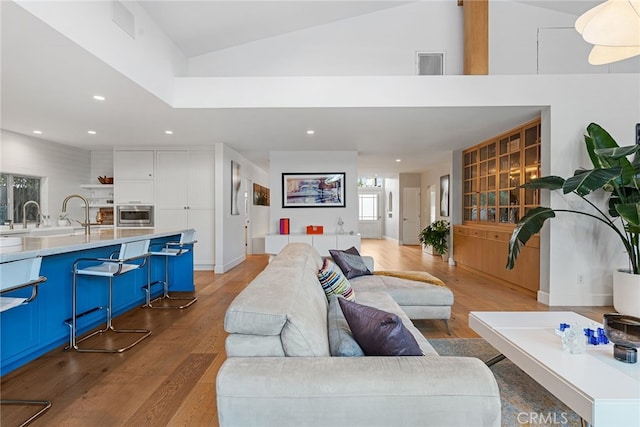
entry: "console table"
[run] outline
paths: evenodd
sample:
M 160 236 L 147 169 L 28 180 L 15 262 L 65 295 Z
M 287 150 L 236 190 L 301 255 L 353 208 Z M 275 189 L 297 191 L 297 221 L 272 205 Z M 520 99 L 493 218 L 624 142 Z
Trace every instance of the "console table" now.
M 286 235 L 274 234 L 270 234 L 265 237 L 265 252 L 270 255 L 277 255 L 287 244 L 297 242 L 307 243 L 317 249 L 321 256 L 329 256 L 329 249 L 337 249 L 344 250 L 354 246 L 360 252 L 361 244 L 361 238 L 360 234 L 290 234 Z
M 469 326 L 505 356 L 578 414 L 584 421 L 596 427 L 640 426 L 640 363 L 626 364 L 613 358 L 613 344 L 593 346 L 588 344 L 585 354 L 572 354 L 563 350 L 560 336 L 555 335 L 555 330 L 562 323 L 599 327 L 603 326 L 574 312 L 469 312 Z

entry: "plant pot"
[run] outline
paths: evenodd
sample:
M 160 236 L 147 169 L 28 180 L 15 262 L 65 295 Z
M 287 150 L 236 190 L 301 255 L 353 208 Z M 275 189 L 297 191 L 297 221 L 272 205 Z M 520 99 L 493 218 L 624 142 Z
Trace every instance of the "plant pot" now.
M 629 316 L 640 317 L 640 275 L 633 274 L 624 270 L 618 270 L 613 272 L 613 305 L 617 312 Z
M 448 262 L 449 255 L 447 254 L 449 253 L 445 253 L 441 254 L 441 255 L 443 262 Z

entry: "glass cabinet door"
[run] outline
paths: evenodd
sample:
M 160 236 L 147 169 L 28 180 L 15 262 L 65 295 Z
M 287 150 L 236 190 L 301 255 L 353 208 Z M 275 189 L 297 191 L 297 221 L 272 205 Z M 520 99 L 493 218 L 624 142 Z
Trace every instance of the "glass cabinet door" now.
M 526 124 L 505 134 L 464 151 L 463 156 L 463 221 L 468 222 L 475 222 L 493 224 L 515 224 L 530 209 L 539 205 L 539 190 L 521 189 L 519 186 L 540 176 L 540 120 Z

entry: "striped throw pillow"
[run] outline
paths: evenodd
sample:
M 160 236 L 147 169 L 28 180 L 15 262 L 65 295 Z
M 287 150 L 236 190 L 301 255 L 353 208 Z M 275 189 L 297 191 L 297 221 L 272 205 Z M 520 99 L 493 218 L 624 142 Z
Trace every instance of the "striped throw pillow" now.
M 337 265 L 327 258 L 324 260 L 322 268 L 318 272 L 318 278 L 326 295 L 327 299 L 329 299 L 334 295 L 341 295 L 346 299 L 351 301 L 355 300 L 355 294 L 348 280 Z

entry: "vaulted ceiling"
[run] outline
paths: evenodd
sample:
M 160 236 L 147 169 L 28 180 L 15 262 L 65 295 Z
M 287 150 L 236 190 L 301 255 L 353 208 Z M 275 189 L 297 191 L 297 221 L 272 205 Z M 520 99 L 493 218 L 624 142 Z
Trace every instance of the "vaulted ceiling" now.
M 106 149 L 115 145 L 202 145 L 223 142 L 260 166 L 268 168 L 268 153 L 272 150 L 358 150 L 361 174 L 385 176 L 402 172 L 420 172 L 447 157 L 449 151 L 476 143 L 535 117 L 540 112 L 537 107 L 447 108 L 386 108 L 174 109 L 12 2 L 2 1 L 2 10 L 2 94 L 1 125 L 3 129 L 30 135 L 34 129 L 43 130 L 41 138 L 87 149 Z M 145 1 L 140 4 L 187 57 L 194 56 L 252 41 L 410 3 L 399 1 L 347 1 L 341 2 L 303 1 Z M 96 92 L 109 94 L 106 103 L 96 103 L 89 98 Z M 578 13 L 594 2 L 571 2 Z M 165 135 L 157 126 L 166 124 L 172 128 L 174 135 Z M 304 134 L 310 127 L 317 133 L 311 136 Z M 400 164 L 388 160 L 402 157 Z M 98 131 L 94 136 L 86 133 L 91 129 Z

